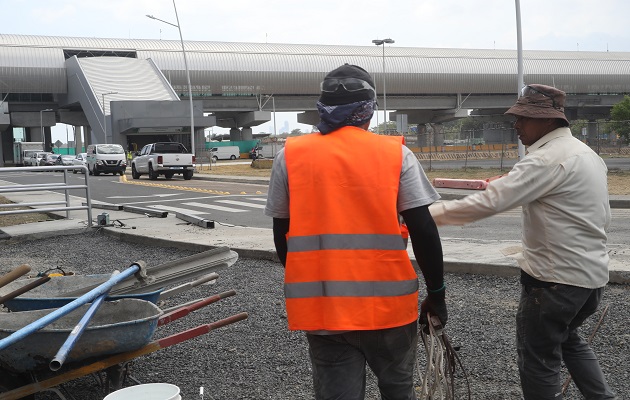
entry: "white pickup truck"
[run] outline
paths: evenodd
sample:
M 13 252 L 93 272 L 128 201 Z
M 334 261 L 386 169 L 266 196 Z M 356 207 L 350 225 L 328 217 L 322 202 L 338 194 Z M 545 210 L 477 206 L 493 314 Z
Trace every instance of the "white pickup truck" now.
M 137 179 L 144 174 L 148 174 L 150 180 L 156 180 L 159 175 L 164 175 L 166 179 L 171 179 L 176 174 L 182 174 L 185 180 L 189 180 L 193 177 L 195 157 L 180 143 L 174 142 L 158 142 L 145 145 L 131 162 L 132 174 L 133 179 Z

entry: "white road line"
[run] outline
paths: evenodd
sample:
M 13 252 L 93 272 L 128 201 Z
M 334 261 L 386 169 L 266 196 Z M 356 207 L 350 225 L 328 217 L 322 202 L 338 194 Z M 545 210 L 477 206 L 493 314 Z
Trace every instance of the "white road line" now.
M 265 202 L 267 201 L 267 198 L 249 198 L 249 200 L 251 200 Z
M 211 204 L 207 204 L 195 202 L 190 202 L 181 204 L 195 207 L 212 209 L 219 211 L 232 212 L 249 212 L 249 210 L 238 209 Z
M 159 210 L 177 212 L 181 213 L 197 215 L 200 214 L 207 214 L 207 212 L 197 211 L 192 210 L 183 208 L 174 207 L 162 205 L 149 205 L 148 208 L 151 208 Z
M 217 202 L 222 203 L 228 204 L 237 205 L 248 207 L 263 209 L 265 208 L 265 205 L 257 204 L 253 204 L 240 201 L 230 200 L 217 200 Z

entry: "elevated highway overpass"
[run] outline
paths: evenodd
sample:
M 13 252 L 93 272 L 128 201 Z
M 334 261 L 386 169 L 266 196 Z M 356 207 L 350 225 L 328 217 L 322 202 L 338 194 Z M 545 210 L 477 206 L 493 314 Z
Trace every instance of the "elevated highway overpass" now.
M 251 140 L 252 128 L 270 120 L 272 111 L 298 111 L 298 122 L 315 125 L 318 121 L 315 105 L 319 94 L 319 83 L 327 72 L 346 62 L 362 66 L 373 75 L 380 100 L 383 94 L 381 82 L 386 81 L 387 109 L 392 111 L 387 119 L 403 121 L 410 125 L 431 123 L 436 124 L 471 114 L 498 123 L 508 121 L 502 114 L 517 98 L 517 53 L 511 50 L 413 48 L 388 46 L 383 57 L 382 48 L 375 46 L 347 46 L 187 41 L 186 45 L 194 107 L 195 143 L 203 143 L 203 129 L 212 126 L 230 128 L 232 140 Z M 1 34 L 0 39 L 0 129 L 4 157 L 12 140 L 12 127 L 24 127 L 29 141 L 50 140 L 50 127 L 60 122 L 84 128 L 87 142 L 113 141 L 125 145 L 131 140 L 140 141 L 156 135 L 167 135 L 186 142 L 190 128 L 186 73 L 180 41 L 32 36 Z M 630 92 L 630 53 L 608 52 L 570 52 L 524 50 L 525 82 L 552 85 L 568 93 L 566 112 L 570 119 L 595 119 L 608 116 L 611 107 Z

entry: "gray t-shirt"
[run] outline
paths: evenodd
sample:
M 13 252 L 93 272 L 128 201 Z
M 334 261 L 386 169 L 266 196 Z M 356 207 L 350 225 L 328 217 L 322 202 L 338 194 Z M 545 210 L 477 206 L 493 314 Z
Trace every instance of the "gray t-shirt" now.
M 441 197 L 431 184 L 425 174 L 420 164 L 412 152 L 405 146 L 401 145 L 403 158 L 397 203 L 397 209 L 399 213 L 406 210 L 432 204 Z M 264 214 L 270 217 L 277 218 L 290 218 L 289 211 L 289 194 L 288 179 L 286 163 L 284 156 L 284 148 L 277 153 L 274 159 L 267 200 Z

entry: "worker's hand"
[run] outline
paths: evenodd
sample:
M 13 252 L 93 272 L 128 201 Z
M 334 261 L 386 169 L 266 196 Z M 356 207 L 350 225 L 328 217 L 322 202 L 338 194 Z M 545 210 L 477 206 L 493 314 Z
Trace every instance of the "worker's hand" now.
M 431 313 L 433 316 L 437 316 L 441 323 L 442 327 L 444 327 L 448 320 L 448 313 L 446 304 L 445 299 L 445 289 L 444 289 L 436 293 L 429 292 L 427 296 L 421 304 L 421 308 L 420 312 L 419 323 L 422 325 L 428 326 L 427 313 Z

